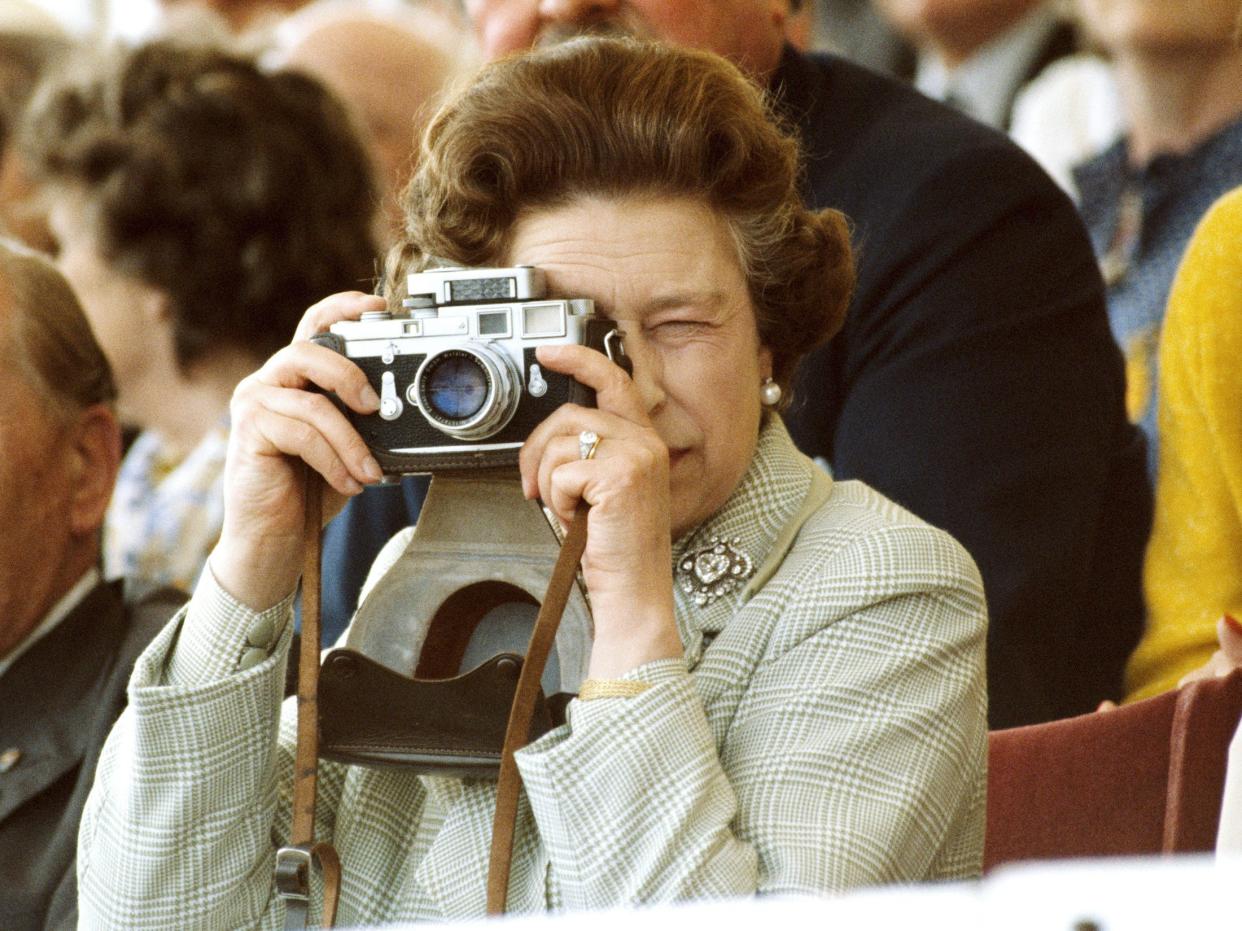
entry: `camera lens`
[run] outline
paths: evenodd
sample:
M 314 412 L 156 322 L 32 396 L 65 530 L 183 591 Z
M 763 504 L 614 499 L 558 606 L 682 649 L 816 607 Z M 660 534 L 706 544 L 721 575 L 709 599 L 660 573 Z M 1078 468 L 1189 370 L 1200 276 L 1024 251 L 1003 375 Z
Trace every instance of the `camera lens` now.
M 427 408 L 446 421 L 458 421 L 465 420 L 475 415 L 487 400 L 488 378 L 482 364 L 477 358 L 466 353 L 443 353 L 429 365 L 424 378 Z
M 419 369 L 407 397 L 414 401 L 430 424 L 445 434 L 463 440 L 477 441 L 493 436 L 507 425 L 516 411 L 520 394 L 521 380 L 513 361 L 501 350 L 483 341 L 456 346 L 428 356 Z

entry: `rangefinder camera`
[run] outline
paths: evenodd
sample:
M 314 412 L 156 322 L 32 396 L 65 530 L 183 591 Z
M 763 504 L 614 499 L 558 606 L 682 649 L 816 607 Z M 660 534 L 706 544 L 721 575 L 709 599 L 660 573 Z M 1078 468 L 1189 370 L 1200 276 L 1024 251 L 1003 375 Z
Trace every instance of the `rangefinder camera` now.
M 548 299 L 543 271 L 530 265 L 502 268 L 439 268 L 409 275 L 402 313 L 365 312 L 360 320 L 337 322 L 313 340 L 342 354 L 359 365 L 380 397 L 379 412 L 365 416 L 341 407 L 387 475 L 508 466 L 517 464 L 519 450 L 535 426 L 563 403 L 595 406 L 594 392 L 570 377 L 541 368 L 534 353 L 540 345 L 573 344 L 593 347 L 630 372 L 619 330 L 613 322 L 595 315 L 592 299 Z

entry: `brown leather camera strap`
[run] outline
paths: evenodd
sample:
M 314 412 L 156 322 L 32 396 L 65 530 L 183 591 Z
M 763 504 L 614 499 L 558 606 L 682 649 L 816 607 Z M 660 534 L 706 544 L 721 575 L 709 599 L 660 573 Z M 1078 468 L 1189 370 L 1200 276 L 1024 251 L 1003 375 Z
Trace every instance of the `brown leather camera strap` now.
M 311 869 L 321 871 L 323 880 L 322 928 L 331 928 L 334 924 L 341 879 L 341 866 L 334 848 L 328 843 L 315 843 L 314 836 L 319 735 L 318 730 L 318 693 L 320 634 L 320 576 L 323 480 L 318 473 L 307 467 L 305 488 L 305 551 L 302 581 L 302 628 L 298 662 L 297 729 L 294 771 L 292 825 L 289 844 L 277 851 L 275 885 L 286 906 L 285 931 L 305 928 L 309 910 Z
M 308 467 L 306 488 L 305 558 L 302 580 L 302 625 L 298 675 L 298 709 L 290 844 L 277 850 L 275 887 L 286 903 L 285 931 L 304 930 L 309 912 L 311 870 L 321 871 L 323 879 L 322 927 L 329 928 L 334 924 L 341 879 L 341 863 L 331 844 L 314 842 L 318 752 L 318 691 L 320 631 L 320 576 L 323 479 Z M 588 504 L 580 503 L 565 536 L 538 614 L 519 677 L 502 748 L 487 884 L 487 913 L 501 915 L 505 910 L 521 781 L 514 754 L 527 742 L 535 708 L 541 693 L 541 678 L 585 548 Z
M 556 633 L 585 547 L 588 505 L 581 501 L 565 536 L 534 626 L 520 673 L 505 735 L 500 764 L 487 885 L 487 914 L 494 915 L 505 913 L 521 779 L 515 760 L 515 752 L 527 743 L 535 706 L 540 694 L 542 672 L 555 640 Z

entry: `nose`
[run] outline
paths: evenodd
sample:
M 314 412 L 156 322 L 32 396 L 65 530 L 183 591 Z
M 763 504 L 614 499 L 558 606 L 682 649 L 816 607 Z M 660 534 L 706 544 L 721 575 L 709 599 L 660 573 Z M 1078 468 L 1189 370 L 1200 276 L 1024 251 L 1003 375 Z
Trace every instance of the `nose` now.
M 638 391 L 645 411 L 650 415 L 655 413 L 665 401 L 663 361 L 660 354 L 647 345 L 641 337 L 627 332 L 625 339 L 625 348 L 632 364 L 632 379 Z
M 539 0 L 539 15 L 545 22 L 580 23 L 590 22 L 604 17 L 614 12 L 621 0 Z

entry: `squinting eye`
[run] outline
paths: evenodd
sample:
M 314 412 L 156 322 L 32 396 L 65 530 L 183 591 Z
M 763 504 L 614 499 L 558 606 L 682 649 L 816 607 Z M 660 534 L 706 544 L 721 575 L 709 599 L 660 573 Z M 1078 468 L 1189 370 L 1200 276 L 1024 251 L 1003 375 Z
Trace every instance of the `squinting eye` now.
M 702 324 L 695 321 L 674 320 L 661 323 L 654 328 L 655 332 L 661 336 L 673 338 L 693 335 L 702 329 Z

